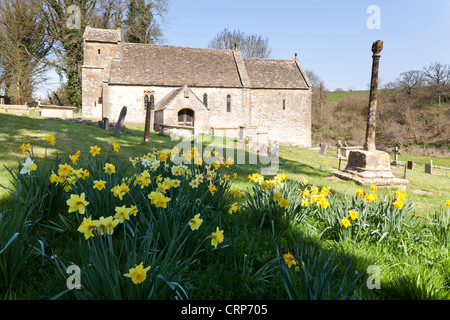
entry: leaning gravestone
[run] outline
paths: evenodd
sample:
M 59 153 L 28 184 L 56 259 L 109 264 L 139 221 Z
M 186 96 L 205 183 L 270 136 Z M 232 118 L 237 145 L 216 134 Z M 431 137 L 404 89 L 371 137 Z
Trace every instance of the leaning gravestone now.
M 275 145 L 270 146 L 270 157 L 274 158 L 275 159 L 279 158 L 279 146 L 277 144 L 273 144 Z
M 114 136 L 119 136 L 121 133 L 121 129 L 122 129 L 125 118 L 127 112 L 127 108 L 128 107 L 124 106 L 121 111 L 120 114 L 118 122 L 117 121 L 116 127 L 114 132 Z
M 267 144 L 263 143 L 259 145 L 259 154 L 266 155 L 268 155 L 268 148 Z
M 323 143 L 321 144 L 320 145 L 320 149 L 319 153 L 321 154 L 325 154 L 327 149 L 327 144 Z

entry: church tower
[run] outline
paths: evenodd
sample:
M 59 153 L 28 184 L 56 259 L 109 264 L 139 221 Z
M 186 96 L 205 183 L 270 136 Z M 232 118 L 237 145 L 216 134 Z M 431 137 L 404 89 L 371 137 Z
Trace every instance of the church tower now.
M 82 114 L 84 116 L 96 119 L 103 119 L 105 111 L 103 103 L 106 95 L 111 63 L 112 59 L 120 57 L 120 45 L 122 36 L 120 28 L 113 30 L 100 29 L 87 26 L 83 38 L 84 61 L 82 68 Z

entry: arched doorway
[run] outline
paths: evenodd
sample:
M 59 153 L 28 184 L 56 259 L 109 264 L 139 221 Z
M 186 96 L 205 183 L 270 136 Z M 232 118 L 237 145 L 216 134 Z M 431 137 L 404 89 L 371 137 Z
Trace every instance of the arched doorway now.
M 193 127 L 194 125 L 194 111 L 190 109 L 181 109 L 178 113 L 178 125 L 183 126 L 189 126 Z

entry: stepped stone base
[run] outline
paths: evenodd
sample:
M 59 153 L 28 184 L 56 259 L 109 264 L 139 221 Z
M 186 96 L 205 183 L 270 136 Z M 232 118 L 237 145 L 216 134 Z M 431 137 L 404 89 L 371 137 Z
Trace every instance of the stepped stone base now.
M 339 178 L 345 180 L 352 180 L 362 185 L 369 185 L 373 184 L 377 186 L 384 187 L 398 188 L 404 190 L 409 182 L 408 180 L 397 178 L 393 175 L 390 169 L 390 157 L 388 153 L 381 151 L 354 150 L 349 153 L 348 163 L 346 167 L 343 171 L 338 171 L 334 172 L 334 175 Z

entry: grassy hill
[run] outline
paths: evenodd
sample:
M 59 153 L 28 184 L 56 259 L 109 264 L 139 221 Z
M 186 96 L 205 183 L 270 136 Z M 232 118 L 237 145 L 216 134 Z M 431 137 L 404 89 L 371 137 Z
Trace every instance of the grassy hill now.
M 11 168 L 18 167 L 26 157 L 18 147 L 24 143 L 32 143 L 34 154 L 37 159 L 43 159 L 46 151 L 49 157 L 60 157 L 65 161 L 69 161 L 67 156 L 75 154 L 79 149 L 82 154 L 87 154 L 91 146 L 98 145 L 105 154 L 115 140 L 121 146 L 119 155 L 126 158 L 142 156 L 154 148 L 161 149 L 171 149 L 179 142 L 157 133 L 151 133 L 149 142 L 143 142 L 143 126 L 129 126 L 124 130 L 124 134 L 117 138 L 110 132 L 100 129 L 98 126 L 43 119 L 36 117 L 15 116 L 0 114 L 0 184 L 6 187 L 10 187 L 9 174 L 5 167 Z M 329 187 L 335 192 L 346 192 L 352 194 L 360 186 L 353 182 L 337 180 L 332 173 L 338 168 L 338 160 L 335 155 L 336 149 L 329 148 L 325 155 L 319 154 L 317 149 L 309 149 L 293 147 L 280 146 L 280 156 L 279 171 L 287 174 L 288 179 L 297 180 L 305 178 L 312 184 L 319 186 L 325 185 Z M 431 211 L 438 210 L 445 200 L 450 199 L 450 170 L 441 170 L 435 169 L 433 175 L 426 174 L 421 166 L 416 166 L 413 171 L 408 169 L 406 178 L 412 181 L 406 190 L 409 197 L 416 206 L 416 214 L 425 215 Z M 243 189 L 249 186 L 247 176 L 252 173 L 259 172 L 263 166 L 259 161 L 258 164 L 237 164 L 238 177 L 234 182 Z M 225 143 L 221 140 L 205 135 L 201 137 L 205 146 L 214 143 L 220 147 Z M 434 165 L 450 167 L 450 158 L 432 157 Z M 404 161 L 411 160 L 429 162 L 429 158 L 419 157 L 407 154 L 402 154 L 399 159 Z M 44 138 L 48 134 L 56 137 L 56 145 L 46 149 L 47 143 Z M 392 167 L 395 175 L 402 177 L 404 173 L 404 167 Z M 0 188 L 0 203 L 6 199 L 8 194 L 6 189 Z M 230 140 L 225 142 L 227 149 L 237 148 L 235 141 Z M 369 189 L 364 186 L 365 192 Z M 246 153 L 247 160 L 250 155 Z

